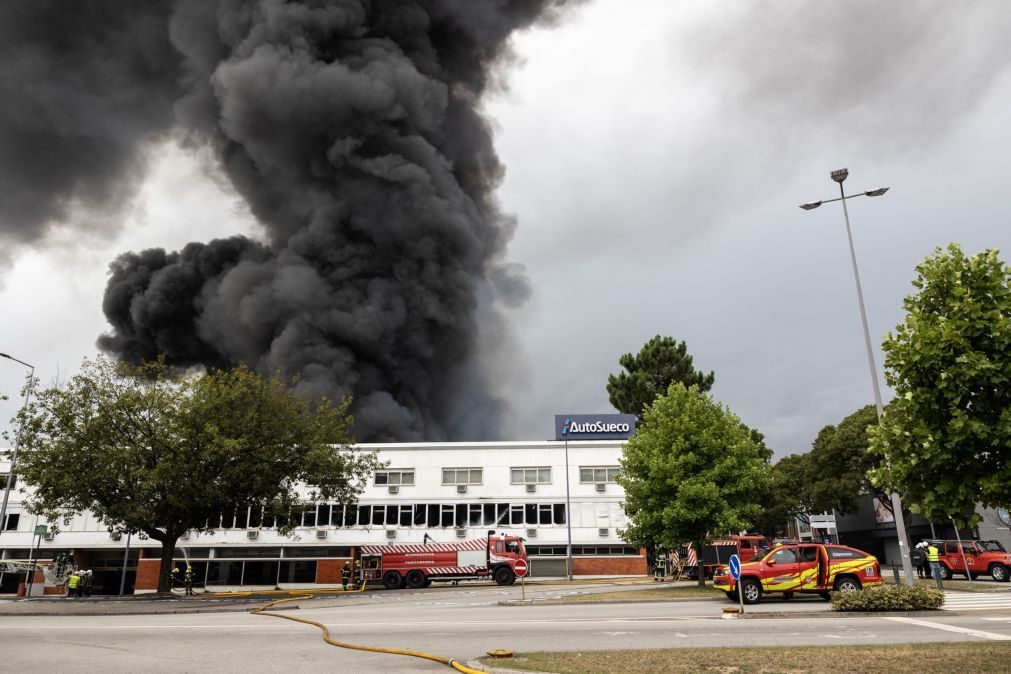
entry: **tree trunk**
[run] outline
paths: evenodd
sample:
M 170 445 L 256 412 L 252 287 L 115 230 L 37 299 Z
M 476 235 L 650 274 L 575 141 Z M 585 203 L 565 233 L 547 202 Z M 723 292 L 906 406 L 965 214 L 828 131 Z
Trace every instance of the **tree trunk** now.
M 695 546 L 697 557 L 697 583 L 698 587 L 706 587 L 705 576 L 705 567 L 702 558 L 702 553 L 705 543 L 704 542 L 697 542 Z
M 170 593 L 172 588 L 172 581 L 171 570 L 173 565 L 173 561 L 174 552 L 178 538 L 176 535 L 172 537 L 162 540 L 161 561 L 158 585 L 158 594 L 165 594 Z

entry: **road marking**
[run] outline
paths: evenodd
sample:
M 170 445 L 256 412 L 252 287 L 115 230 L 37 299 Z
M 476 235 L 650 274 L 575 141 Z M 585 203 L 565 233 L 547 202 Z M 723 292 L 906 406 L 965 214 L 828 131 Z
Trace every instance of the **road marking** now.
M 943 610 L 986 610 L 1011 609 L 1011 593 L 992 594 L 961 592 L 946 591 Z
M 911 624 L 942 630 L 964 634 L 985 639 L 1003 641 L 1011 641 L 1011 636 L 978 630 L 922 620 L 902 617 L 885 617 L 886 620 Z

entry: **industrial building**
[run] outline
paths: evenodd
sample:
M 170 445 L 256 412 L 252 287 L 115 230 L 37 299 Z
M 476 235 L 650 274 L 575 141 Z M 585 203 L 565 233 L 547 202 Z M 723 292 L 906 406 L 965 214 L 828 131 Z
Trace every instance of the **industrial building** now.
M 192 564 L 198 585 L 213 589 L 256 586 L 293 586 L 339 584 L 341 567 L 363 545 L 442 542 L 484 537 L 491 530 L 525 537 L 533 577 L 565 576 L 568 529 L 571 525 L 574 576 L 647 574 L 646 552 L 626 545 L 618 533 L 626 524 L 622 489 L 615 481 L 624 440 L 572 440 L 568 441 L 362 444 L 360 450 L 375 450 L 387 466 L 372 475 L 356 505 L 322 504 L 304 509 L 301 525 L 288 537 L 265 525 L 256 508 L 221 514 L 211 533 L 188 532 L 179 542 L 175 555 L 178 564 Z M 71 554 L 78 565 L 94 571 L 96 594 L 118 592 L 123 561 L 127 556 L 127 590 L 148 591 L 156 589 L 160 563 L 160 543 L 132 536 L 128 557 L 126 536 L 111 532 L 87 512 L 57 526 L 58 532 L 35 538 L 35 527 L 48 524 L 23 510 L 18 492 L 12 491 L 6 527 L 0 536 L 0 560 L 28 560 L 35 539 L 37 559 L 54 559 L 61 553 Z M 25 576 L 7 573 L 0 592 L 13 592 Z M 571 508 L 566 507 L 566 466 L 568 471 Z

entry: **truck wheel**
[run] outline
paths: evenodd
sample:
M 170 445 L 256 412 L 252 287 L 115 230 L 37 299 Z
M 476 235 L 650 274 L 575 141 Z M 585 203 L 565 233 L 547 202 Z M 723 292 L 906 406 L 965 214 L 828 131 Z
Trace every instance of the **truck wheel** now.
M 403 585 L 403 578 L 399 572 L 395 571 L 388 571 L 383 576 L 383 584 L 388 589 L 400 589 Z
M 1006 582 L 1008 579 L 1008 568 L 1000 564 L 993 564 L 990 569 L 990 574 L 993 580 L 997 582 Z
M 423 587 L 429 587 L 433 584 L 433 580 L 430 578 L 426 577 L 424 583 Z
M 507 567 L 501 567 L 494 572 L 494 579 L 498 586 L 503 586 L 511 585 L 515 581 L 515 576 L 511 569 Z
M 741 581 L 743 594 L 743 603 L 750 605 L 759 603 L 762 595 L 762 589 L 759 583 L 752 579 L 745 579 Z
M 859 580 L 851 576 L 846 576 L 836 580 L 835 587 L 835 591 L 844 593 L 845 592 L 850 592 L 862 590 L 862 586 Z
M 952 572 L 949 568 L 942 564 L 941 563 L 940 570 L 942 580 L 950 580 L 952 577 Z
M 725 593 L 728 599 L 733 602 L 738 602 L 738 596 L 736 591 L 726 591 Z
M 426 577 L 421 571 L 414 569 L 407 573 L 406 580 L 406 586 L 410 589 L 417 589 L 421 588 L 425 585 Z

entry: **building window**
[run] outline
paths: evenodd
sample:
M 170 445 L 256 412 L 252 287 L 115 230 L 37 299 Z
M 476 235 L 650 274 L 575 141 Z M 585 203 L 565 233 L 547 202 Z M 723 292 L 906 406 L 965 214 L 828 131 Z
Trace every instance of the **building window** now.
M 619 471 L 619 467 L 615 466 L 600 466 L 596 467 L 580 467 L 580 483 L 614 483 Z
M 482 484 L 482 468 L 442 468 L 442 485 L 478 485 Z
M 415 483 L 415 474 L 414 469 L 395 469 L 393 470 L 376 471 L 374 478 L 374 485 L 379 486 L 387 486 L 385 485 L 399 486 L 403 485 L 412 487 Z
M 6 523 L 3 530 L 12 531 L 17 531 L 20 519 L 20 513 L 8 513 L 6 516 Z
M 511 470 L 511 484 L 516 485 L 539 484 L 551 484 L 551 471 L 550 467 L 513 467 Z
M 8 479 L 10 478 L 9 474 L 0 474 L 0 490 L 6 489 Z M 11 484 L 11 490 L 15 487 L 17 483 L 16 475 Z

